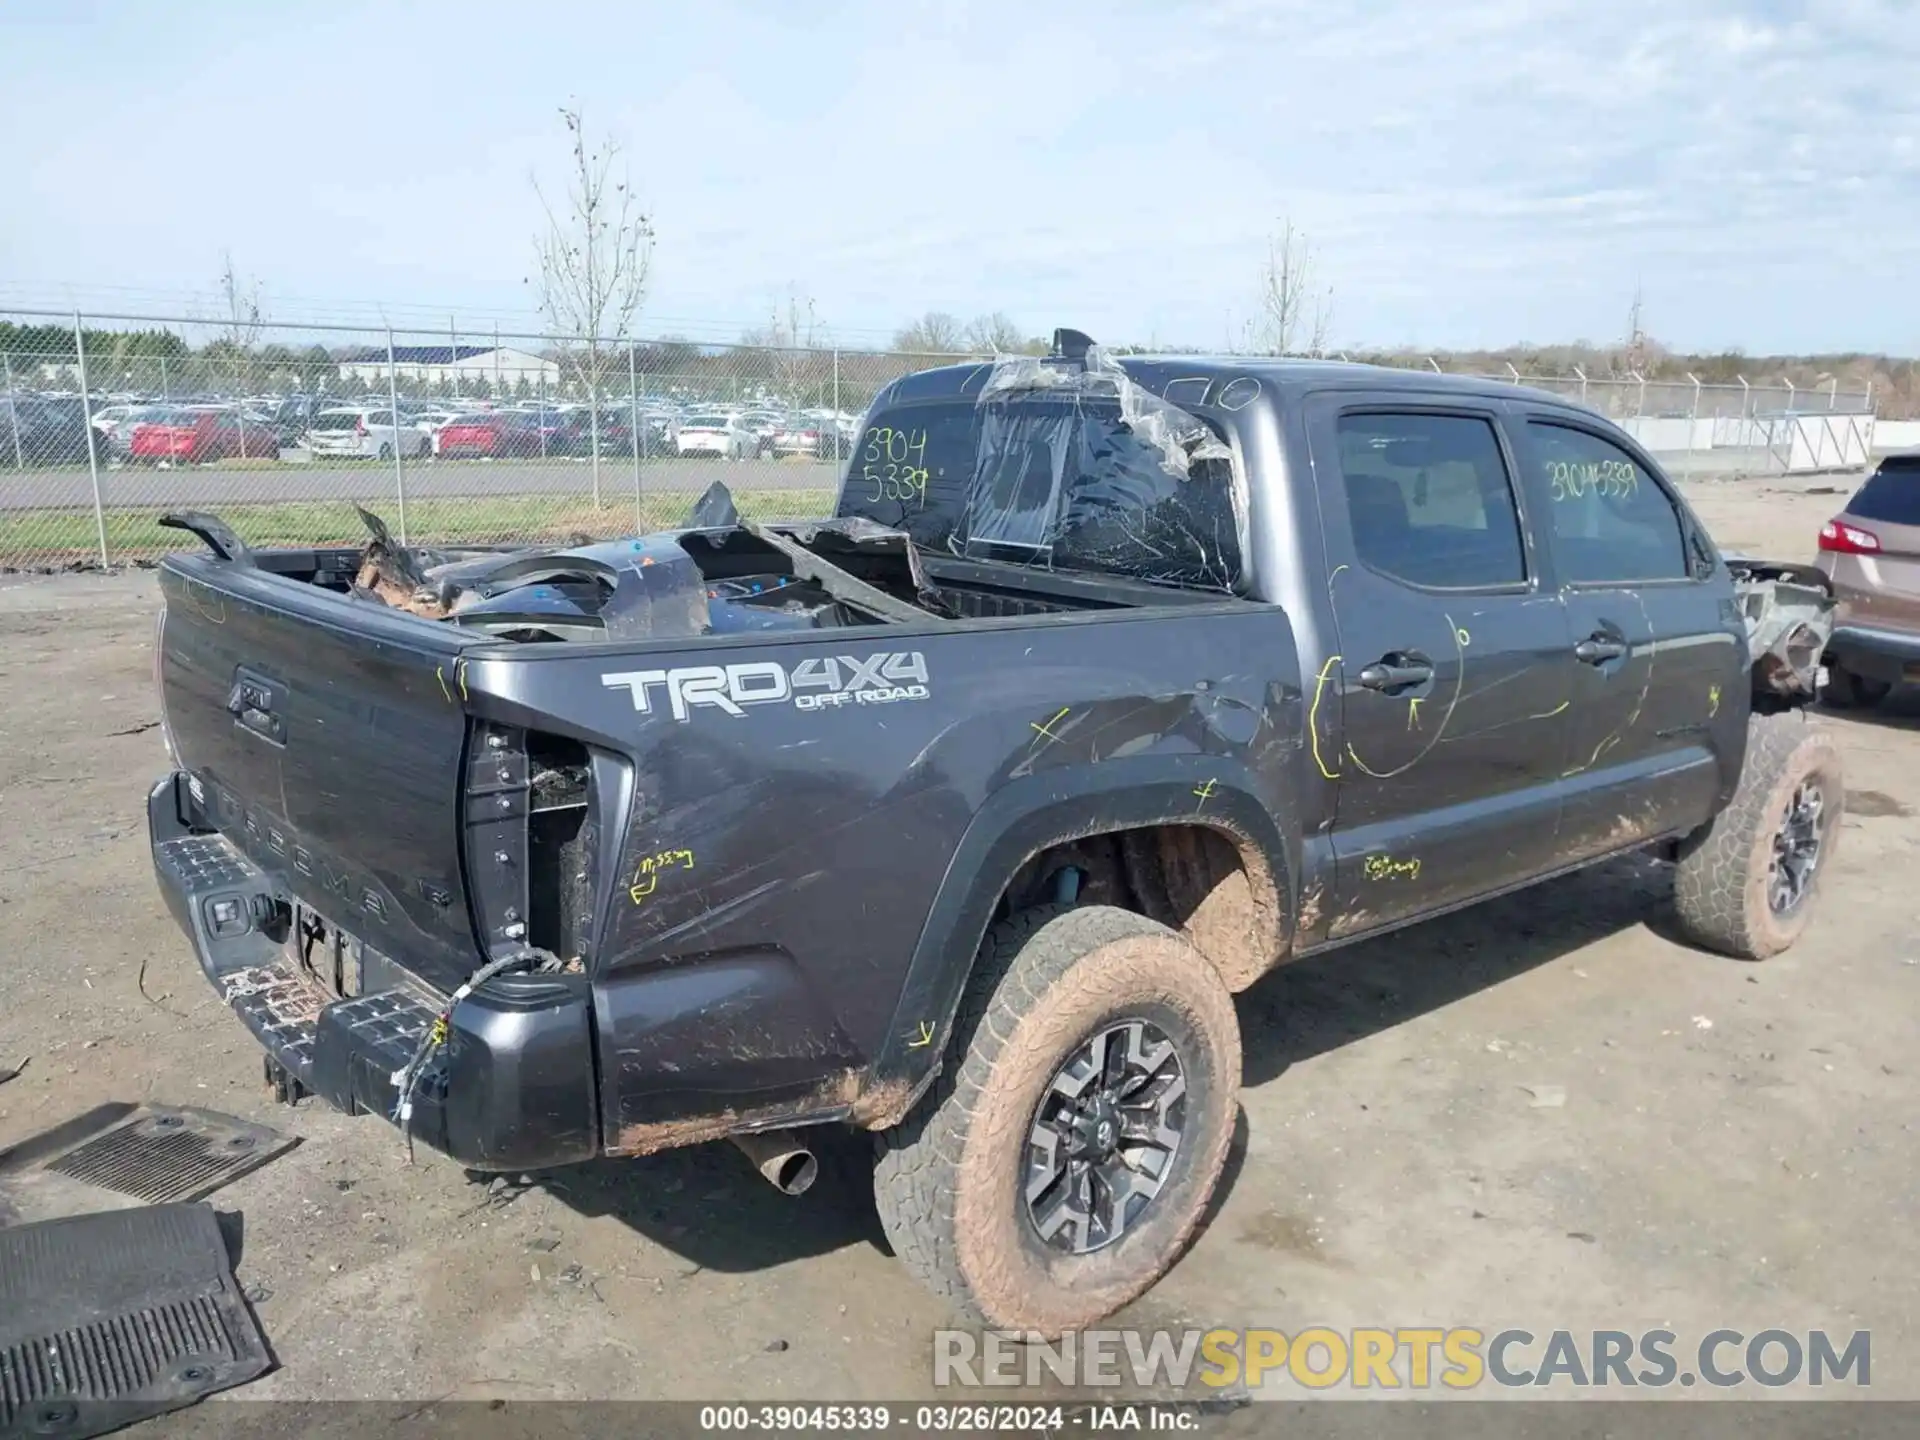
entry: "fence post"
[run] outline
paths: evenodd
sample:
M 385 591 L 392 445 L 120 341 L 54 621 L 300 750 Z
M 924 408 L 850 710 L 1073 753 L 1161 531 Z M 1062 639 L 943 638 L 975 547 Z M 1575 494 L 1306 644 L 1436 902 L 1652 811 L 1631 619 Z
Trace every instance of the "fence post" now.
M 637 363 L 635 345 L 630 337 L 629 346 L 629 372 L 631 441 L 633 462 L 633 479 L 636 535 L 647 533 L 642 511 L 642 476 L 641 453 L 643 437 L 637 378 Z
M 1864 398 L 1864 413 L 1870 415 L 1874 413 L 1873 398 L 1873 381 L 1870 377 L 1866 383 L 1866 388 Z
M 390 326 L 386 333 L 389 374 L 389 398 L 392 447 L 395 469 L 396 495 L 400 543 L 404 546 L 408 543 L 408 529 L 402 453 L 397 405 L 397 370 L 392 331 Z
M 589 373 L 586 389 L 589 408 L 589 432 L 591 483 L 593 506 L 596 512 L 602 507 L 602 498 L 598 431 L 600 390 L 603 380 L 599 364 L 598 336 L 590 338 L 588 351 Z
M 1831 376 L 1829 380 L 1829 414 L 1837 410 L 1837 376 Z
M 1691 372 L 1687 372 L 1687 378 L 1693 383 L 1693 396 L 1689 419 L 1688 441 L 1687 448 L 1689 455 L 1694 450 L 1698 424 L 1701 392 L 1701 380 Z
M 159 358 L 163 402 L 170 401 L 170 388 L 166 357 L 163 353 Z
M 1797 389 L 1789 378 L 1783 377 L 1783 382 L 1790 393 L 1787 410 L 1789 416 L 1797 414 Z
M 842 448 L 843 436 L 841 420 L 840 369 L 840 357 L 837 342 L 832 351 L 832 402 L 835 445 L 835 464 L 838 468 L 843 462 Z
M 1743 421 L 1750 419 L 1751 387 L 1742 375 L 1737 374 L 1736 378 L 1742 389 L 1743 397 L 1741 417 Z
M 1521 383 L 1521 375 L 1511 361 L 1507 361 L 1505 364 L 1510 377 L 1510 381 L 1517 386 Z
M 1427 358 L 1427 363 L 1434 373 L 1444 373 L 1433 356 L 1429 355 Z
M 110 565 L 104 520 L 104 513 L 86 364 L 81 316 L 76 309 L 74 316 L 74 333 L 87 449 L 100 558 L 103 568 Z
M 9 355 L 0 352 L 0 364 L 4 364 L 8 401 L 8 409 L 12 433 L 13 446 L 17 469 L 24 470 L 24 461 L 18 426 L 17 405 Z
M 1574 365 L 1574 372 L 1580 383 L 1580 399 L 1583 404 L 1587 402 L 1588 390 L 1588 377 L 1580 366 Z

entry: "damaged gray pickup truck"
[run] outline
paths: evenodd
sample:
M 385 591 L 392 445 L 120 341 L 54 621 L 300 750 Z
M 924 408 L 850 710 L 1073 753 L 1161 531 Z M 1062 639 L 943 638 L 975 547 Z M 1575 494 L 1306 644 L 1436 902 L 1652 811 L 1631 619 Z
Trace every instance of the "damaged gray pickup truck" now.
M 812 1175 L 807 1125 L 876 1131 L 874 1191 L 901 1260 L 970 1316 L 1048 1334 L 1093 1321 L 1142 1292 L 1178 1258 L 1222 1170 L 1237 1107 L 1241 1052 L 1233 997 L 1276 966 L 1649 845 L 1672 857 L 1679 920 L 1704 945 L 1754 960 L 1788 947 L 1807 923 L 1845 801 L 1836 749 L 1801 713 L 1815 695 L 1832 601 L 1812 568 L 1725 559 L 1648 454 L 1590 410 L 1530 389 L 1362 365 L 1115 357 L 1066 330 L 1050 355 L 911 374 L 877 397 L 846 468 L 835 519 L 779 526 L 739 522 L 723 489 L 708 493 L 684 530 L 625 541 L 509 551 L 408 549 L 379 527 L 366 548 L 252 551 L 213 516 L 169 517 L 208 548 L 165 561 L 157 669 L 174 769 L 150 794 L 158 882 L 214 986 L 262 1042 L 279 1089 L 386 1116 L 470 1168 L 515 1171 L 732 1137 L 789 1191 Z

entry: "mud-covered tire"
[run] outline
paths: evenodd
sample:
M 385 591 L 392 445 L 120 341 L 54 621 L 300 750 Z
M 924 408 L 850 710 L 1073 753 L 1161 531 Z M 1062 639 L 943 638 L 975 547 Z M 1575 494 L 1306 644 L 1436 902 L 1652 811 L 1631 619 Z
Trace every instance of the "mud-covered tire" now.
M 1232 997 L 1206 959 L 1176 932 L 1137 914 L 1105 906 L 1044 907 L 1015 915 L 991 928 L 977 956 L 939 1078 L 901 1125 L 880 1135 L 874 1190 L 883 1228 L 898 1257 L 921 1281 L 973 1321 L 1053 1336 L 1107 1316 L 1154 1285 L 1179 1257 L 1200 1221 L 1225 1161 L 1236 1116 L 1241 1064 L 1239 1033 Z M 1110 1244 L 1077 1255 L 1047 1245 L 1030 1215 L 1024 1184 L 1039 1107 L 1061 1067 L 1110 1026 L 1142 1019 L 1172 1042 L 1186 1086 L 1179 1137 L 1161 1187 Z
M 1679 847 L 1675 878 L 1675 903 L 1681 925 L 1691 940 L 1737 958 L 1759 960 L 1778 954 L 1792 945 L 1807 926 L 1838 841 L 1846 803 L 1840 756 L 1831 735 L 1797 711 L 1751 719 L 1746 757 L 1739 785 L 1729 805 L 1713 821 L 1684 840 Z M 1770 901 L 1777 838 L 1803 785 L 1816 787 L 1821 797 L 1820 846 L 1809 884 L 1797 903 L 1782 913 Z
M 1828 664 L 1828 680 L 1821 692 L 1821 701 L 1828 707 L 1838 709 L 1869 709 L 1879 704 L 1890 692 L 1892 687 L 1890 682 L 1860 675 L 1831 660 Z

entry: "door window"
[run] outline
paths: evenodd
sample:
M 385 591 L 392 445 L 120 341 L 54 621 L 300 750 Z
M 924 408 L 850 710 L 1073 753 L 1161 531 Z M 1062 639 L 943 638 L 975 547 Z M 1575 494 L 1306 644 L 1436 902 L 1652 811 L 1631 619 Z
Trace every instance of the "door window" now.
M 1355 552 L 1369 568 L 1415 585 L 1434 588 L 1487 588 L 1524 582 L 1526 574 L 1517 510 L 1504 459 L 1492 424 L 1484 418 L 1421 413 L 1357 413 L 1342 415 L 1336 425 Z
M 1572 583 L 1610 583 L 1689 578 L 1690 568 L 1679 515 L 1664 489 L 1626 450 L 1588 431 L 1543 421 L 1528 422 L 1533 460 L 1548 501 L 1549 523 L 1562 576 Z

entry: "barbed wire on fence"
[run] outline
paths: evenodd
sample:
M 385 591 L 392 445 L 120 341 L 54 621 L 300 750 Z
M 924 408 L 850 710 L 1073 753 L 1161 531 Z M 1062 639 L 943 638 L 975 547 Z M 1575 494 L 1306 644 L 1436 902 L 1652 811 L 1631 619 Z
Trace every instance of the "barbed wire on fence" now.
M 0 310 L 0 570 L 149 560 L 180 543 L 156 522 L 167 509 L 219 509 L 255 544 L 354 544 L 363 538 L 353 504 L 389 514 L 396 533 L 411 541 L 490 543 L 620 535 L 682 523 L 693 499 L 715 478 L 725 478 L 747 514 L 798 518 L 827 512 L 862 415 L 882 388 L 908 372 L 985 356 L 816 345 L 784 347 L 678 339 L 568 337 L 492 326 L 425 330 L 331 324 L 261 325 L 239 335 L 220 320 L 166 314 Z M 1675 470 L 1778 470 L 1864 451 L 1873 408 L 1870 392 L 1611 376 L 1528 376 L 1511 369 L 1492 378 L 1568 396 L 1623 424 Z M 1809 416 L 1827 428 L 1808 440 Z

